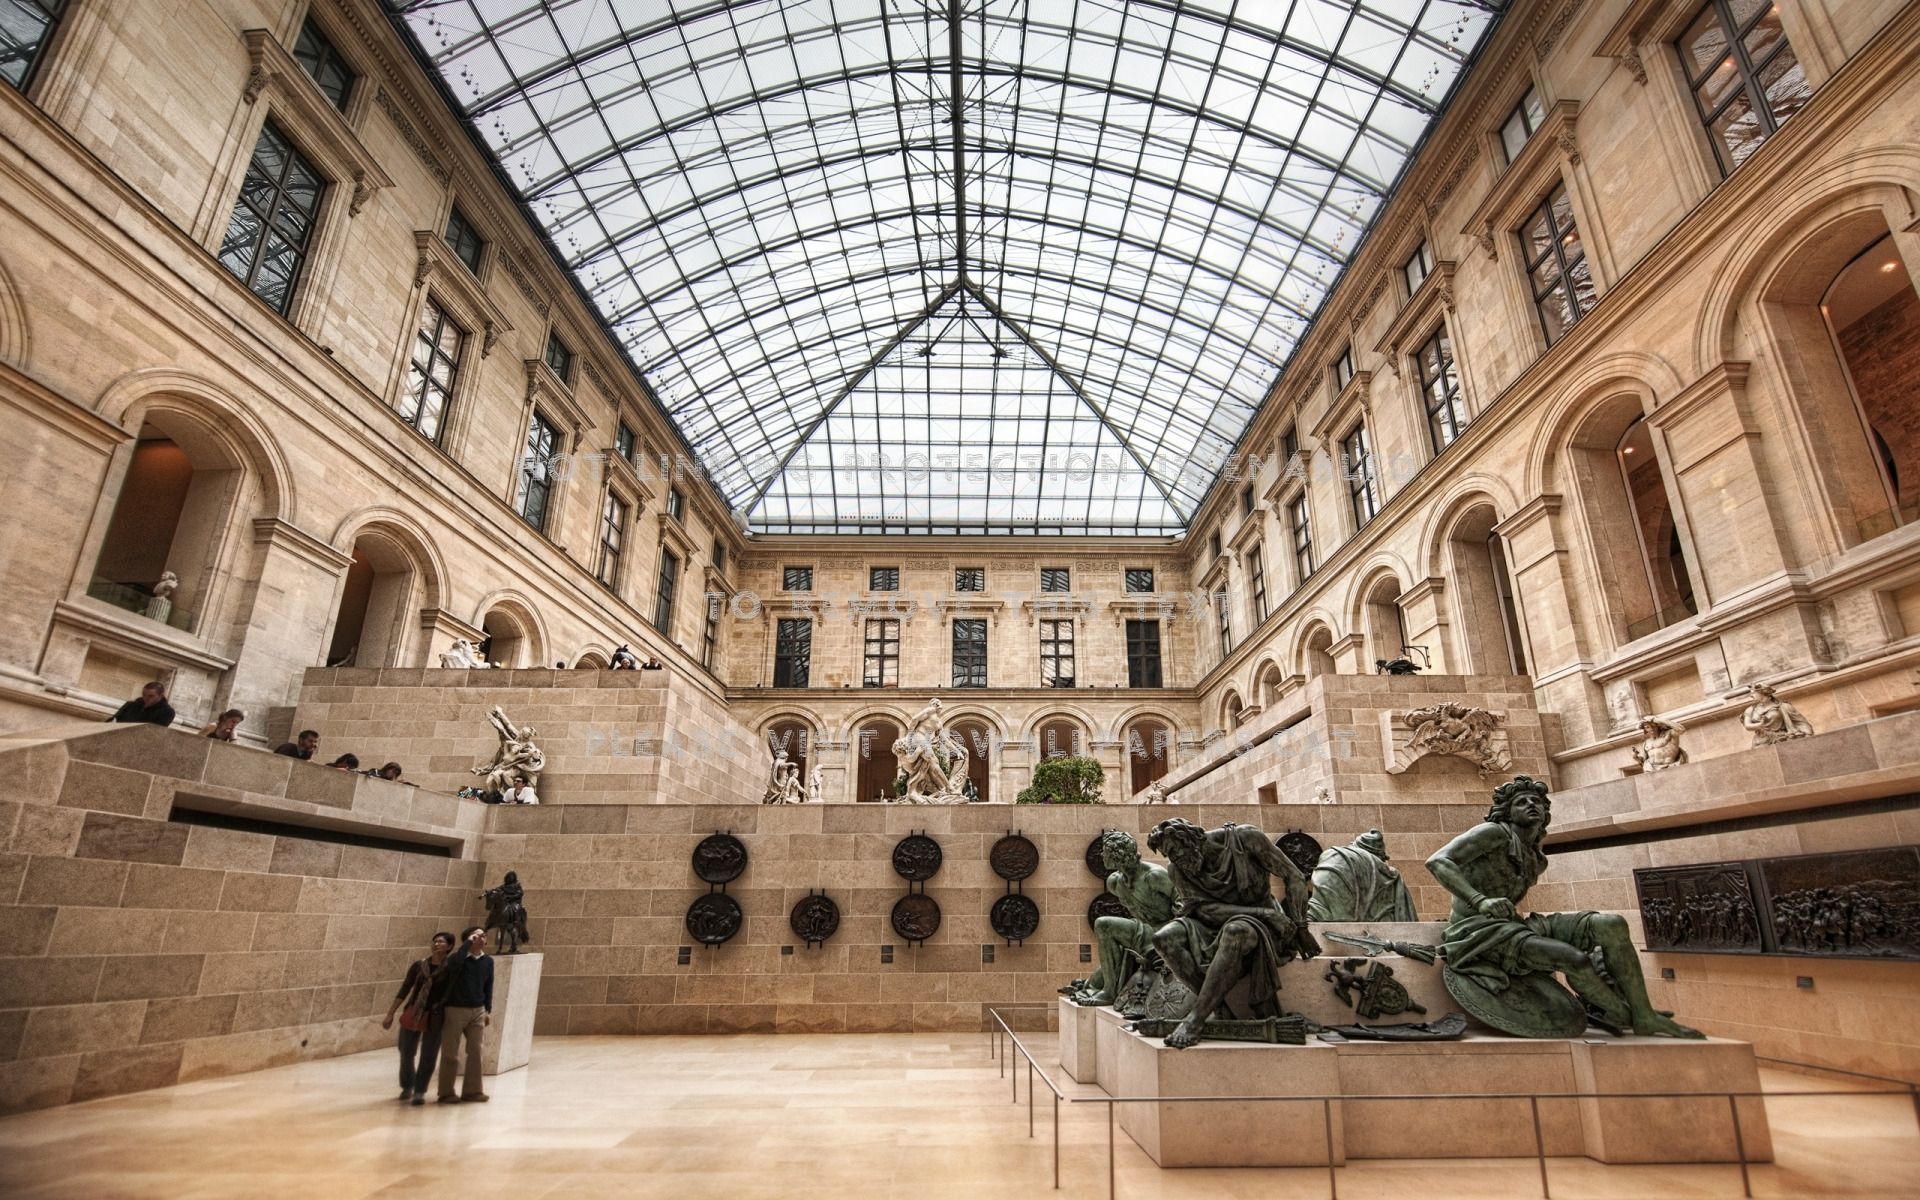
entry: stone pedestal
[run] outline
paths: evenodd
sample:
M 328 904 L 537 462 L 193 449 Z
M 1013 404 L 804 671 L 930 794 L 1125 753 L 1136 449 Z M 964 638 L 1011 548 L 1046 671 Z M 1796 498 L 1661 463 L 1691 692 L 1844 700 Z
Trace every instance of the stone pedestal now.
M 530 1059 L 533 1030 L 544 957 L 540 952 L 494 956 L 495 970 L 492 1023 L 484 1043 L 482 1058 L 484 1075 L 497 1075 L 525 1066 Z
M 1098 1078 L 1097 1035 L 1100 1008 L 1078 1005 L 1062 997 L 1059 1001 L 1059 1061 L 1066 1073 L 1077 1082 L 1085 1084 L 1096 1082 Z
M 1204 1042 L 1186 1050 L 1169 1050 L 1162 1040 L 1128 1033 L 1113 1010 L 1096 1010 L 1109 1016 L 1094 1025 L 1099 1085 L 1112 1096 L 1153 1099 L 1117 1105 L 1117 1124 L 1162 1167 L 1326 1165 L 1331 1122 L 1331 1160 L 1530 1157 L 1536 1152 L 1530 1095 L 1591 1093 L 1595 1098 L 1540 1099 L 1541 1140 L 1549 1156 L 1585 1155 L 1602 1162 L 1673 1163 L 1732 1162 L 1737 1156 L 1727 1092 L 1757 1092 L 1758 1076 L 1751 1045 L 1723 1040 L 1685 1041 L 1649 1038 L 1532 1040 L 1476 1033 L 1456 1041 L 1410 1043 L 1354 1042 L 1297 1046 Z M 1772 1147 L 1761 1100 L 1739 1100 L 1745 1156 L 1750 1163 L 1772 1161 Z M 1180 1102 L 1179 1096 L 1315 1096 L 1310 1100 Z M 1609 1093 L 1702 1092 L 1695 1098 L 1600 1097 Z M 1424 1100 L 1368 1100 L 1364 1097 L 1412 1094 L 1443 1097 Z

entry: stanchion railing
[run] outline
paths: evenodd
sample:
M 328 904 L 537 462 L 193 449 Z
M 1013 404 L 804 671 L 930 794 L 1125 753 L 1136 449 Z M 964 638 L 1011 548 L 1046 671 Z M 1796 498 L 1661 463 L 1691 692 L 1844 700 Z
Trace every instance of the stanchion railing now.
M 1330 1200 L 1338 1200 L 1338 1167 L 1334 1148 L 1332 1104 L 1422 1101 L 1526 1101 L 1529 1106 L 1543 1199 L 1552 1200 L 1540 1106 L 1542 1100 L 1582 1101 L 1726 1098 L 1744 1197 L 1754 1196 L 1739 1101 L 1778 1099 L 1901 1096 L 1909 1097 L 1920 1135 L 1920 1084 L 1900 1079 L 1757 1055 L 1757 1061 L 1801 1071 L 1830 1073 L 1895 1086 L 1877 1089 L 1752 1091 L 1413 1093 L 1351 1095 L 1119 1096 L 1069 1095 L 1055 1082 L 1003 1015 L 1009 1011 L 1051 1011 L 1053 1004 L 1022 1004 L 989 1007 L 989 1057 L 999 1061 L 1001 1078 L 1011 1077 L 1011 1103 L 1019 1103 L 1019 1064 L 1009 1071 L 1010 1050 L 1017 1050 L 1027 1065 L 1030 1138 L 1035 1136 L 1035 1078 L 1045 1085 L 1052 1097 L 1053 1189 L 1060 1189 L 1060 1104 L 1100 1104 L 1106 1106 L 1108 1190 L 1110 1200 L 1117 1196 L 1115 1112 L 1119 1104 L 1253 1103 L 1260 1102 L 1320 1103 L 1325 1140 Z

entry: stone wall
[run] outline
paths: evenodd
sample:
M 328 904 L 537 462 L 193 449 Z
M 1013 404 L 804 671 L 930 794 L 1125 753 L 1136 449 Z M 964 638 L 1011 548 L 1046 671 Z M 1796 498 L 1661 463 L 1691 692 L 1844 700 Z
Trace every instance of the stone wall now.
M 481 865 L 462 853 L 483 824 L 485 806 L 144 725 L 89 726 L 0 740 L 0 767 L 12 782 L 0 816 L 0 1111 L 53 1105 L 390 1045 L 377 1020 L 411 960 L 423 952 L 433 932 L 478 920 Z M 175 806 L 420 843 L 423 852 L 169 821 Z
M 406 769 L 405 779 L 448 794 L 479 781 L 470 769 L 493 758 L 499 741 L 487 715 L 498 704 L 518 727 L 532 726 L 549 765 L 536 789 L 545 803 L 756 802 L 767 784 L 770 758 L 753 732 L 740 722 L 711 691 L 673 671 L 365 669 L 338 668 L 306 671 L 292 729 L 320 731 L 323 758 L 351 750 L 366 768 L 397 760 Z

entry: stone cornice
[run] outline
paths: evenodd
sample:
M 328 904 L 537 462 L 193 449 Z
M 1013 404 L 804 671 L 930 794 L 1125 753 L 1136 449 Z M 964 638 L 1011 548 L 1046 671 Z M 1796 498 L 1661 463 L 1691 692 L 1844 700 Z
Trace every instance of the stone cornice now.
M 7 363 L 0 361 L 0 402 L 9 405 L 38 422 L 49 425 L 91 448 L 109 452 L 118 445 L 132 440 L 135 435 L 61 395 Z
M 352 556 L 336 549 L 324 541 L 282 520 L 272 517 L 259 517 L 252 521 L 255 544 L 268 545 L 283 549 L 327 571 L 344 571 L 352 564 Z

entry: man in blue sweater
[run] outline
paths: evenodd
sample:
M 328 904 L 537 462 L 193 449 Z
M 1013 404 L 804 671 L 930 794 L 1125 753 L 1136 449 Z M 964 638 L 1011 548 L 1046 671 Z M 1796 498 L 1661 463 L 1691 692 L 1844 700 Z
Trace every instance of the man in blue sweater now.
M 453 1085 L 463 1038 L 466 1044 L 465 1072 L 459 1102 L 485 1102 L 491 1098 L 483 1091 L 482 1054 L 485 1027 L 490 1024 L 495 963 L 485 952 L 486 933 L 484 928 L 476 925 L 462 932 L 462 946 L 448 960 L 437 1101 L 444 1103 L 456 1102 Z

